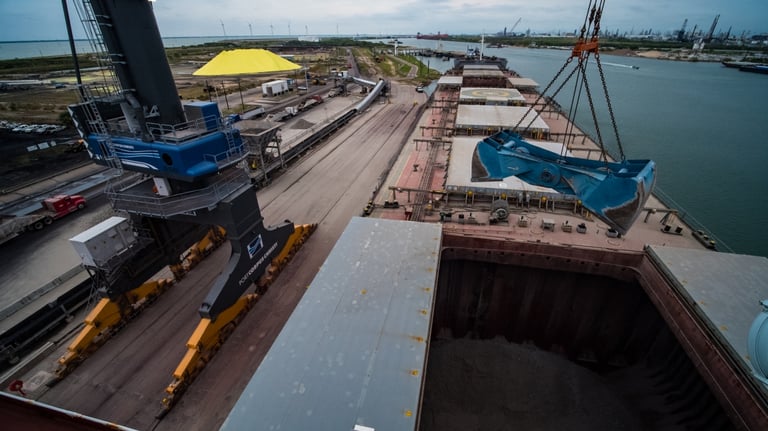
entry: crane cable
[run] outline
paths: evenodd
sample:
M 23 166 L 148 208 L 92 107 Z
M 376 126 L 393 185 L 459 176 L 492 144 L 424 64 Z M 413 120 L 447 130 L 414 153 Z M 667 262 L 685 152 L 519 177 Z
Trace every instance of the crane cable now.
M 600 60 L 598 45 L 601 18 L 605 0 L 590 0 L 578 40 L 573 49 L 571 54 L 560 69 L 525 114 L 518 122 L 512 130 L 517 130 L 531 111 L 548 92 L 575 57 L 579 58 L 576 66 L 547 100 L 553 100 L 563 87 L 578 70 L 580 77 L 575 85 L 567 117 L 571 119 L 570 131 L 575 127 L 573 123 L 579 103 L 582 86 L 587 96 L 591 114 L 597 136 L 597 143 L 600 148 L 602 159 L 607 162 L 607 153 L 602 137 L 586 72 L 586 67 L 590 52 L 594 55 L 598 70 L 621 160 L 625 162 L 625 155 L 619 134 L 617 125 L 608 90 L 604 72 Z M 529 119 L 526 129 L 532 125 L 536 117 Z
M 625 155 L 619 134 L 607 86 L 599 54 L 595 52 L 595 58 L 598 69 L 601 79 L 602 84 L 611 121 L 618 148 L 620 153 L 621 161 L 625 161 Z

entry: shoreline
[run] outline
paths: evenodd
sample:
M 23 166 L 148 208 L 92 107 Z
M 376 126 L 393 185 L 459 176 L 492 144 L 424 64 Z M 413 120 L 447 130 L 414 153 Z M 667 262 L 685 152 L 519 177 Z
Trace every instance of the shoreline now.
M 720 62 L 734 59 L 730 55 L 721 54 L 695 53 L 688 49 L 681 49 L 673 51 L 663 51 L 652 49 L 645 50 L 617 49 L 616 50 L 604 51 L 601 54 L 625 57 L 637 57 L 649 59 L 673 61 L 700 62 Z

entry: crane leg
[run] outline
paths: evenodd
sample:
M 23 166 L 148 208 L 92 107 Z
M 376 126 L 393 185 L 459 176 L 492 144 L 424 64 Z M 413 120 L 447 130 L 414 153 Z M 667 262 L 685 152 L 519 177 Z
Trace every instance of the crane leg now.
M 215 353 L 258 298 L 260 294 L 244 294 L 256 282 L 259 293 L 263 293 L 315 229 L 316 225 L 295 225 L 287 221 L 275 226 L 265 227 L 256 196 L 251 187 L 245 187 L 239 192 L 224 200 L 207 216 L 210 222 L 224 227 L 231 245 L 231 255 L 227 265 L 215 282 L 199 310 L 202 320 L 186 344 L 187 351 L 175 371 L 162 401 L 163 409 L 158 416 L 163 416 L 174 404 Z
M 80 363 L 118 331 L 121 327 L 172 285 L 175 280 L 169 279 L 161 279 L 147 282 L 126 294 L 118 301 L 103 297 L 96 306 L 83 321 L 85 325 L 78 336 L 70 343 L 65 354 L 57 361 L 58 365 L 55 373 L 57 381 L 62 379 Z
M 187 249 L 181 262 L 170 266 L 175 279 L 162 279 L 147 281 L 136 288 L 125 292 L 115 291 L 111 286 L 103 290 L 112 292 L 110 296 L 102 298 L 84 320 L 84 326 L 80 333 L 69 345 L 66 353 L 59 359 L 55 375 L 55 381 L 59 381 L 122 328 L 124 324 L 137 315 L 175 282 L 182 278 L 213 250 L 223 243 L 225 233 L 222 227 L 214 226 L 208 230 L 204 237 Z M 120 279 L 125 280 L 126 276 Z

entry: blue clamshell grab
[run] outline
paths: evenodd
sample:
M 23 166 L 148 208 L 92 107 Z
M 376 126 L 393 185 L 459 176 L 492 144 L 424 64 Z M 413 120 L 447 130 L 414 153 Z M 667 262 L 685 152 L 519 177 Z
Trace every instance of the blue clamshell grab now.
M 474 151 L 472 163 L 472 181 L 499 181 L 507 177 L 514 176 L 533 185 L 552 188 L 558 192 L 576 196 L 585 208 L 622 235 L 626 234 L 643 209 L 646 201 L 651 194 L 656 180 L 655 162 L 651 160 L 627 160 L 620 162 L 610 162 L 563 156 L 526 142 L 520 135 L 510 131 L 501 131 L 479 142 Z

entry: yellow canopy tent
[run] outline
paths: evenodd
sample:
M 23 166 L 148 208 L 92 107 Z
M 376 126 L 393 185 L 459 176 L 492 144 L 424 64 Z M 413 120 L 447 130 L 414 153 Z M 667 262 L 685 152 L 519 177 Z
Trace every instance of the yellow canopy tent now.
M 294 63 L 269 51 L 262 49 L 236 49 L 234 50 L 222 51 L 205 65 L 193 73 L 194 76 L 220 76 L 251 75 L 275 72 L 290 71 L 299 69 L 302 67 Z

